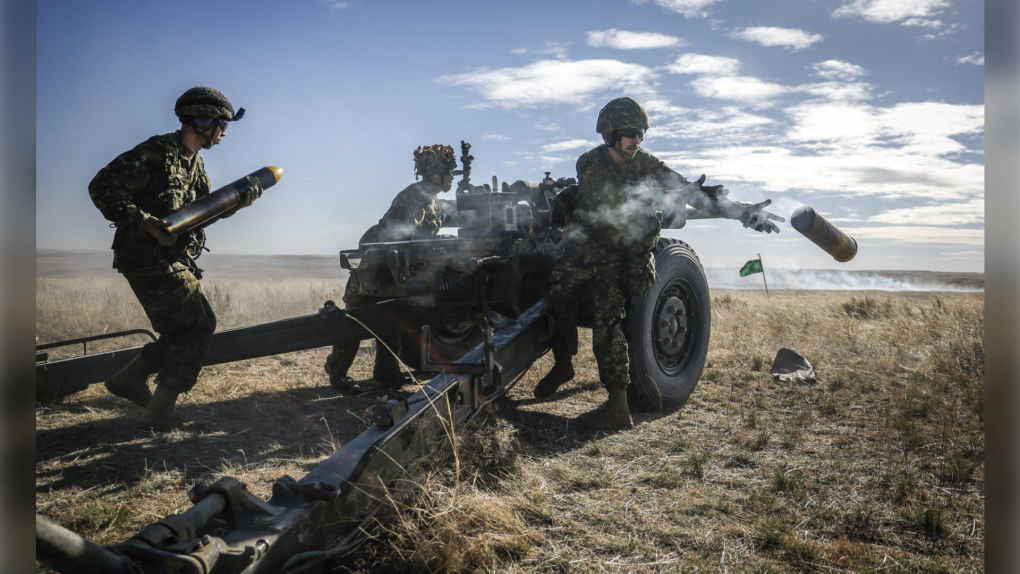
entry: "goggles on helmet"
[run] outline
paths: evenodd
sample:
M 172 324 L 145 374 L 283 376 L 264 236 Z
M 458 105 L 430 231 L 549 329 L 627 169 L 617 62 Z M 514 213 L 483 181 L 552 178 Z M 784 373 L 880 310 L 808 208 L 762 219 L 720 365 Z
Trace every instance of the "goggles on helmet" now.
M 214 119 L 200 118 L 195 118 L 193 122 L 200 130 L 204 131 L 212 127 L 219 127 L 225 131 L 228 126 L 230 121 L 236 121 L 244 117 L 245 109 L 241 107 L 233 116 L 233 120 L 229 120 L 226 116 L 221 116 Z

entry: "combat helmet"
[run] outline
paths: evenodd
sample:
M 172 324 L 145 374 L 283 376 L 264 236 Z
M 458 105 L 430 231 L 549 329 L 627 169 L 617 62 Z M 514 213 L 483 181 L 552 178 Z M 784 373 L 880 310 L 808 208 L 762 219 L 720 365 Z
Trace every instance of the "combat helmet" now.
M 607 144 L 613 145 L 615 141 L 614 131 L 625 129 L 632 129 L 647 130 L 649 126 L 647 114 L 640 104 L 628 97 L 620 97 L 609 102 L 600 111 L 596 126 L 596 132 L 602 135 Z
M 438 144 L 427 146 L 419 146 L 414 152 L 415 175 L 417 180 L 418 177 L 425 177 L 435 174 L 445 174 L 453 171 L 456 166 L 456 158 L 454 150 L 451 146 Z
M 178 118 L 183 122 L 196 119 L 205 120 L 225 119 L 227 121 L 238 121 L 244 114 L 244 108 L 240 108 L 235 112 L 231 102 L 221 91 L 205 86 L 197 86 L 189 89 L 177 99 L 174 110 Z

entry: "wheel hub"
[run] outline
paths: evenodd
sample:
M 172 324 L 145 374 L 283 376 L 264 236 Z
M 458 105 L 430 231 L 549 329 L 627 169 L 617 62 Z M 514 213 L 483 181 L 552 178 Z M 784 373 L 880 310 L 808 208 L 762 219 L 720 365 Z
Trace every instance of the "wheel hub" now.
M 691 288 L 686 282 L 674 281 L 667 285 L 660 294 L 657 300 L 652 329 L 656 360 L 660 368 L 666 373 L 672 375 L 682 370 L 689 361 L 694 346 L 693 336 L 696 331 L 697 317 L 696 299 Z

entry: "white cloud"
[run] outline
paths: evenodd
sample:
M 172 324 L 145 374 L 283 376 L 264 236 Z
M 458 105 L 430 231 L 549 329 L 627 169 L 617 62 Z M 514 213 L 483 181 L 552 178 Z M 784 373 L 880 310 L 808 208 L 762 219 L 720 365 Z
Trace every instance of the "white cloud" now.
M 332 10 L 340 10 L 348 8 L 350 6 L 350 2 L 339 1 L 331 0 L 322 0 L 322 3 Z
M 670 11 L 680 14 L 687 18 L 707 17 L 707 13 L 706 8 L 721 1 L 722 0 L 654 0 L 655 3 Z M 648 0 L 631 0 L 636 4 L 646 4 Z
M 938 26 L 938 32 L 932 33 L 928 33 L 918 38 L 921 40 L 937 40 L 955 34 L 962 29 L 966 27 L 964 24 L 959 23 L 955 23 L 945 27 Z
M 595 95 L 609 90 L 631 92 L 646 90 L 655 77 L 654 71 L 645 66 L 608 59 L 574 61 L 564 60 L 543 60 L 521 67 L 494 69 L 480 69 L 470 73 L 442 76 L 437 81 L 449 85 L 467 87 L 485 100 L 474 107 L 495 106 L 509 108 L 535 106 L 543 104 L 563 104 L 582 105 L 590 102 Z
M 694 110 L 674 105 L 668 100 L 654 94 L 651 94 L 640 102 L 650 116 L 650 120 L 653 124 L 658 123 L 667 119 L 690 115 Z
M 929 19 L 951 5 L 948 0 L 853 0 L 836 9 L 832 15 L 836 17 L 858 17 L 871 22 L 887 24 L 912 20 L 916 23 L 909 25 L 916 25 L 917 19 Z
M 561 59 L 566 58 L 567 53 L 567 49 L 570 44 L 569 42 L 562 43 L 553 41 L 546 41 L 542 48 L 534 50 L 534 53 L 542 55 L 550 55 L 556 58 Z
M 506 141 L 510 139 L 509 137 L 501 134 L 497 134 L 493 133 L 494 134 L 484 134 L 482 138 L 488 140 L 501 141 Z
M 570 44 L 569 42 L 562 43 L 553 41 L 546 41 L 541 48 L 536 48 L 520 47 L 511 49 L 509 53 L 513 55 L 525 55 L 531 53 L 542 55 L 547 55 L 552 56 L 558 59 L 565 59 L 567 54 L 567 49 Z
M 597 143 L 586 139 L 573 139 L 562 141 L 549 143 L 542 146 L 542 150 L 544 153 L 551 154 L 575 149 L 596 147 Z
M 866 70 L 853 64 L 836 60 L 831 60 L 813 65 L 816 73 L 824 77 L 842 80 L 796 86 L 788 86 L 766 81 L 753 77 L 736 75 L 742 64 L 733 58 L 687 53 L 680 56 L 666 68 L 670 73 L 701 75 L 692 85 L 699 96 L 744 103 L 760 109 L 774 104 L 773 100 L 781 96 L 804 93 L 826 100 L 839 101 L 857 101 L 871 99 L 871 84 L 850 81 L 855 77 L 866 74 Z
M 946 244 L 980 246 L 984 246 L 984 229 L 965 229 L 930 226 L 889 226 L 883 227 L 843 228 L 843 230 L 858 240 L 859 244 L 871 241 L 886 241 L 905 244 Z
M 741 66 L 740 61 L 734 58 L 688 53 L 680 55 L 672 64 L 667 65 L 668 72 L 679 74 L 716 75 L 727 76 L 736 75 Z
M 844 148 L 876 147 L 897 148 L 926 156 L 940 156 L 958 153 L 967 149 L 952 136 L 980 134 L 984 128 L 984 106 L 948 104 L 937 102 L 899 103 L 889 108 L 879 108 L 857 103 L 808 103 L 792 107 L 787 110 L 796 123 L 787 135 L 791 140 L 802 142 L 828 142 Z
M 733 37 L 747 41 L 754 42 L 767 47 L 787 47 L 797 52 L 825 39 L 821 34 L 814 34 L 798 29 L 771 27 L 750 27 L 733 33 Z
M 983 198 L 975 198 L 964 202 L 945 202 L 905 208 L 892 209 L 868 218 L 868 222 L 896 224 L 929 225 L 943 226 L 954 225 L 984 224 L 985 207 Z
M 551 121 L 548 117 L 543 117 L 537 122 L 533 126 L 534 129 L 543 131 L 552 132 L 562 132 L 563 128 L 556 123 Z
M 703 76 L 696 82 L 692 84 L 699 96 L 740 102 L 760 107 L 770 106 L 770 100 L 790 92 L 788 87 L 778 84 L 767 82 L 753 77 L 743 76 Z
M 892 199 L 921 198 L 929 205 L 947 201 L 966 209 L 967 215 L 956 217 L 953 222 L 974 221 L 978 209 L 974 201 L 984 196 L 984 166 L 980 163 L 968 163 L 960 159 L 960 153 L 968 149 L 953 138 L 983 131 L 983 107 L 932 102 L 903 103 L 884 108 L 858 103 L 830 103 L 808 102 L 787 108 L 789 122 L 754 122 L 741 134 L 720 137 L 713 133 L 713 122 L 677 121 L 668 126 L 675 134 L 658 137 L 690 140 L 701 129 L 707 142 L 699 147 L 697 138 L 683 151 L 663 151 L 656 155 L 681 172 L 707 173 L 724 184 L 744 184 L 766 192 L 822 193 L 849 196 L 875 195 Z M 908 215 L 927 217 L 934 224 L 934 215 L 924 211 L 896 212 L 886 216 L 891 224 Z
M 867 75 L 868 71 L 861 66 L 840 60 L 826 60 L 826 61 L 815 63 L 811 67 L 815 74 L 825 79 L 849 81 Z
M 623 50 L 663 48 L 683 45 L 687 43 L 680 37 L 651 32 L 634 32 L 612 28 L 605 30 L 587 32 L 587 43 L 594 47 L 605 47 Z
M 963 56 L 957 59 L 957 64 L 970 64 L 979 66 L 983 66 L 985 62 L 985 59 L 983 54 L 979 52 L 974 53 L 966 56 Z
M 813 84 L 806 84 L 792 89 L 792 91 L 797 91 L 809 94 L 828 101 L 862 101 L 870 99 L 872 87 L 870 84 L 861 82 L 841 82 L 833 81 Z
M 648 139 L 686 140 L 691 141 L 708 140 L 718 145 L 741 145 L 761 140 L 764 128 L 772 126 L 776 123 L 773 119 L 748 112 L 734 106 L 728 106 L 719 110 L 699 109 L 693 117 L 676 117 L 663 123 L 653 119 L 652 128 L 648 134 Z
M 944 24 L 942 21 L 936 19 L 916 18 L 910 18 L 902 22 L 902 26 L 913 27 L 917 27 L 933 29 L 940 29 Z

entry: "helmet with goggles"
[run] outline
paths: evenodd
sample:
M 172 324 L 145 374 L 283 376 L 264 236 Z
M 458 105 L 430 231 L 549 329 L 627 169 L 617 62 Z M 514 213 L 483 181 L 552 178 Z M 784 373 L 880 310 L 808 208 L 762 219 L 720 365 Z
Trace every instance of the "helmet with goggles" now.
M 206 86 L 197 86 L 188 90 L 177 99 L 174 110 L 175 113 L 182 123 L 191 122 L 206 124 L 206 128 L 214 122 L 219 122 L 221 126 L 225 128 L 226 122 L 237 121 L 243 117 L 245 111 L 242 107 L 235 112 L 230 100 L 220 91 Z
M 642 136 L 649 126 L 647 114 L 640 104 L 628 97 L 620 97 L 609 102 L 602 108 L 597 119 L 596 132 L 602 135 L 607 144 L 613 145 L 620 131 L 632 132 Z

